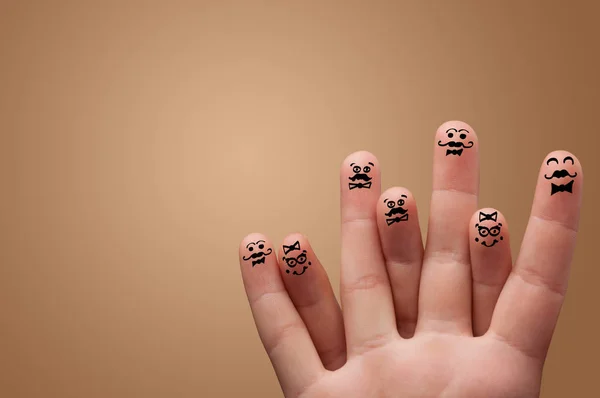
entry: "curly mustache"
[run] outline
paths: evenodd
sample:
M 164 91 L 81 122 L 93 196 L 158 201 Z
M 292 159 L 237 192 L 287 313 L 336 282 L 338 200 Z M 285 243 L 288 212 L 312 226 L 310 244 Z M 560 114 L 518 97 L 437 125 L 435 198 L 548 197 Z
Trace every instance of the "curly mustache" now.
M 549 179 L 556 178 L 570 177 L 573 178 L 577 176 L 577 175 L 576 171 L 572 176 L 567 170 L 563 169 L 561 170 L 557 170 L 553 172 L 551 176 L 544 175 L 545 178 L 549 180 Z
M 397 207 L 393 208 L 387 213 L 384 214 L 388 217 L 391 217 L 392 215 L 399 214 L 403 215 L 408 212 L 407 211 L 407 210 L 401 207 Z
M 468 146 L 463 143 L 464 142 L 456 141 L 450 141 L 446 143 L 443 144 L 440 139 L 440 141 L 438 141 L 438 145 L 444 147 L 442 146 L 447 146 L 457 148 L 463 147 L 464 148 L 471 148 L 473 145 L 473 141 L 469 141 L 468 144 L 471 144 Z
M 253 253 L 249 256 L 247 257 L 243 257 L 243 260 L 247 261 L 247 260 L 251 259 L 255 259 L 268 255 L 272 253 L 272 249 L 270 247 L 267 252 L 259 252 Z

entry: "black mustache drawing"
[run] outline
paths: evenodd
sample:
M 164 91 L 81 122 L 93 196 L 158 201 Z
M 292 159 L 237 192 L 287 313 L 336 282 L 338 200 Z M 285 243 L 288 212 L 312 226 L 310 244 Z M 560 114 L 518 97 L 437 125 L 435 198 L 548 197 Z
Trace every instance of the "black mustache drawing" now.
M 551 186 L 551 196 L 559 192 L 565 192 L 572 193 L 572 191 L 574 180 L 571 180 L 570 182 L 566 184 L 558 185 L 552 183 Z
M 403 221 L 407 221 L 409 217 L 408 213 L 404 215 L 399 217 L 391 218 L 386 219 L 387 226 L 389 226 L 395 223 L 397 223 Z
M 566 169 L 561 169 L 563 170 L 555 170 L 552 174 L 551 176 L 544 175 L 545 178 L 547 179 L 568 177 L 575 178 L 577 175 L 576 171 L 572 176 Z
M 388 217 L 391 217 L 392 215 L 399 214 L 403 215 L 409 211 L 401 207 L 397 207 L 390 209 L 391 210 L 387 213 L 384 214 Z
M 447 146 L 451 148 L 460 148 L 458 149 L 447 149 L 446 154 L 446 156 L 450 155 L 454 155 L 461 156 L 463 151 L 462 147 L 467 149 L 472 147 L 473 145 L 473 141 L 469 141 L 468 144 L 470 145 L 465 145 L 463 142 L 459 141 L 450 141 L 446 143 L 442 143 L 441 141 L 438 141 L 438 146 L 442 147 Z
M 367 182 L 373 179 L 366 174 L 360 173 L 358 173 L 351 177 L 349 177 L 349 180 L 354 181 L 358 180 L 362 180 Z
M 438 143 L 438 145 L 443 147 L 445 146 L 457 148 L 471 148 L 473 145 L 473 141 L 469 141 L 470 146 L 465 145 L 463 142 L 459 141 L 450 141 L 444 144 L 442 144 L 441 139 Z
M 264 257 L 272 253 L 272 249 L 270 248 L 265 252 L 258 252 L 250 254 L 248 257 L 243 257 L 243 260 L 246 261 L 252 259 L 253 259 L 252 263 L 252 267 L 253 266 L 260 263 L 264 263 L 265 259 Z

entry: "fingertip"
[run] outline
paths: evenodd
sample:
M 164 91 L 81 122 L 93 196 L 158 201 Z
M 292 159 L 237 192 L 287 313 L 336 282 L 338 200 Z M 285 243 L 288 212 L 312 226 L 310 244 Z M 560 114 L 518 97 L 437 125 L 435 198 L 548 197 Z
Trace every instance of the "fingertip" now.
M 475 247 L 491 248 L 496 247 L 500 244 L 508 242 L 508 226 L 504 216 L 498 209 L 488 207 L 486 208 L 482 208 L 476 211 L 471 218 L 470 225 L 471 244 L 475 245 Z
M 298 276 L 303 275 L 308 271 L 315 261 L 313 251 L 305 235 L 298 233 L 291 233 L 285 237 L 281 246 L 279 249 L 280 267 L 284 274 Z
M 464 152 L 471 148 L 476 146 L 478 141 L 477 135 L 474 129 L 468 124 L 462 121 L 455 120 L 445 122 L 436 129 L 435 141 L 437 146 L 442 148 L 446 156 L 455 155 L 455 152 L 447 153 L 449 151 L 457 151 L 458 156 L 463 155 L 460 151 Z
M 268 237 L 261 233 L 251 233 L 244 237 L 240 243 L 239 248 L 239 254 L 240 264 L 242 267 L 246 264 L 250 264 L 252 268 L 258 265 L 265 264 L 267 259 L 272 255 L 274 251 L 272 243 Z

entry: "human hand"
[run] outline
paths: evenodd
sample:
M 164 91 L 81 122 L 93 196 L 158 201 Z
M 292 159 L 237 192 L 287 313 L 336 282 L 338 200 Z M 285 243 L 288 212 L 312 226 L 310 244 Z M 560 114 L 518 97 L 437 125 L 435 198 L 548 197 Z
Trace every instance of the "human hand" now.
M 408 189 L 393 187 L 380 195 L 381 185 L 379 162 L 370 152 L 356 152 L 345 159 L 341 167 L 341 310 L 325 272 L 305 237 L 296 233 L 285 238 L 277 260 L 271 240 L 261 234 L 249 234 L 240 244 L 240 261 L 243 281 L 258 330 L 286 397 L 538 397 L 543 365 L 566 290 L 571 259 L 574 251 L 582 192 L 583 174 L 577 157 L 565 151 L 552 152 L 542 161 L 531 214 L 518 259 L 512 265 L 507 222 L 499 211 L 489 208 L 477 210 L 479 177 L 478 142 L 474 129 L 462 122 L 445 122 L 435 134 L 433 187 L 426 248 L 422 243 L 415 201 Z

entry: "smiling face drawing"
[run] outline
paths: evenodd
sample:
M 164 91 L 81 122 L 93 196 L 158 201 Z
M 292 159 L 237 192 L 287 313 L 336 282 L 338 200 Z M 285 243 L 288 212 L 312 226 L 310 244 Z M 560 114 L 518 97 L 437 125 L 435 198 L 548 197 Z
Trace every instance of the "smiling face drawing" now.
M 550 175 L 544 174 L 545 179 L 550 180 L 556 179 L 557 182 L 563 182 L 559 184 L 551 183 L 551 196 L 560 192 L 565 192 L 572 193 L 574 180 L 578 173 L 574 171 L 570 172 L 568 168 L 572 169 L 574 165 L 574 159 L 570 156 L 566 156 L 560 163 L 558 158 L 552 157 L 545 162 L 547 166 L 557 167 Z M 571 181 L 565 181 L 569 179 Z
M 475 226 L 478 230 L 479 237 L 475 237 L 475 242 L 479 242 L 482 245 L 486 247 L 492 247 L 504 239 L 501 235 L 501 230 L 502 224 L 497 222 L 497 217 L 498 213 L 494 212 L 490 214 L 487 214 L 483 212 L 479 212 L 479 223 L 475 224 Z M 482 225 L 485 221 L 487 225 Z
M 372 178 L 368 175 L 371 171 L 374 166 L 373 162 L 368 162 L 368 164 L 363 167 L 354 163 L 349 164 L 352 168 L 354 175 L 349 177 L 350 182 L 349 187 L 350 190 L 355 189 L 364 189 L 362 188 L 370 189 L 372 182 L 371 183 Z
M 311 264 L 311 262 L 307 260 L 306 250 L 301 249 L 299 241 L 296 241 L 295 243 L 289 246 L 283 245 L 284 257 L 282 257 L 289 269 L 286 269 L 286 273 L 299 276 L 305 273 L 308 268 Z M 301 253 L 296 256 L 290 256 L 289 253 L 294 251 L 298 251 Z
M 446 130 L 446 135 L 448 140 L 444 143 L 440 140 L 438 142 L 438 146 L 443 147 L 448 147 L 446 150 L 446 156 L 450 155 L 454 155 L 461 156 L 464 148 L 465 149 L 471 148 L 474 145 L 472 141 L 468 141 L 469 131 L 465 129 L 450 128 Z M 456 149 L 449 149 L 454 148 Z
M 265 240 L 260 240 L 256 242 L 249 242 L 246 248 L 250 254 L 248 256 L 244 256 L 243 259 L 245 261 L 252 260 L 252 267 L 258 264 L 265 264 L 265 257 L 271 254 L 273 249 L 269 248 L 265 250 Z
M 403 194 L 400 199 L 396 201 L 385 198 L 384 202 L 390 210 L 386 214 L 385 212 L 387 226 L 391 226 L 392 224 L 397 223 L 408 220 L 409 215 L 407 210 L 402 207 L 405 203 L 407 196 Z

